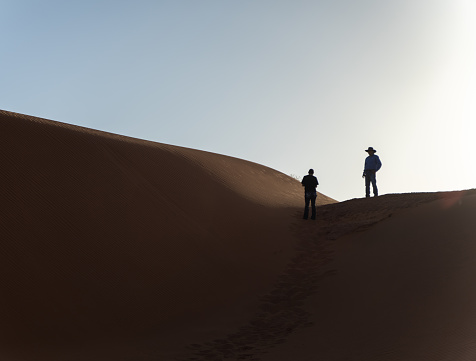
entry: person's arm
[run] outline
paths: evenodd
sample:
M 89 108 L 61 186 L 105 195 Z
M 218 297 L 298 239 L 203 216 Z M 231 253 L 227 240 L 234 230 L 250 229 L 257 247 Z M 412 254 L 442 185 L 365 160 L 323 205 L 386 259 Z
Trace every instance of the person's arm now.
M 381 168 L 382 164 L 378 156 L 377 155 L 376 164 L 376 171 L 377 171 Z

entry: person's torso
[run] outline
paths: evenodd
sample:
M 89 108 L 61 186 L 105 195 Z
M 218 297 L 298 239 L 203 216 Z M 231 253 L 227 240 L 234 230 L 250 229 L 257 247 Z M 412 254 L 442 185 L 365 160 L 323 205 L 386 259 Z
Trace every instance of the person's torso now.
M 317 178 L 315 176 L 307 175 L 303 178 L 302 184 L 305 186 L 305 191 L 308 192 L 310 192 L 315 191 L 318 184 Z
M 365 160 L 365 170 L 378 170 L 379 166 L 379 159 L 377 155 L 369 155 Z

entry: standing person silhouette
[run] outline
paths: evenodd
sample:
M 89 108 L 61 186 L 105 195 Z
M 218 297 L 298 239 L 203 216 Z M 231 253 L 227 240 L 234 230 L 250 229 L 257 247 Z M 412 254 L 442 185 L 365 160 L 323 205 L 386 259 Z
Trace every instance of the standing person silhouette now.
M 365 178 L 365 186 L 366 198 L 370 197 L 370 184 L 372 184 L 373 192 L 374 196 L 377 197 L 378 193 L 376 178 L 376 172 L 381 168 L 382 164 L 379 158 L 375 153 L 377 151 L 373 147 L 369 147 L 366 151 L 369 155 L 366 157 L 364 167 L 363 178 Z
M 316 208 L 315 203 L 317 196 L 316 188 L 319 183 L 317 179 L 314 175 L 314 170 L 309 168 L 308 174 L 302 180 L 302 186 L 305 187 L 305 207 L 304 212 L 303 219 L 308 219 L 309 211 L 309 203 L 311 203 L 312 210 L 311 217 L 312 221 L 316 219 Z

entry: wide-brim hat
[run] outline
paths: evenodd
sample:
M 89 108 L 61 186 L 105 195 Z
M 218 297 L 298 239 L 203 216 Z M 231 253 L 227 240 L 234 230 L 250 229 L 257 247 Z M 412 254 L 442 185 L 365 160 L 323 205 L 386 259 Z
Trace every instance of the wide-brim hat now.
M 373 152 L 378 152 L 372 147 L 370 147 L 366 150 L 364 151 L 368 152 L 372 151 Z

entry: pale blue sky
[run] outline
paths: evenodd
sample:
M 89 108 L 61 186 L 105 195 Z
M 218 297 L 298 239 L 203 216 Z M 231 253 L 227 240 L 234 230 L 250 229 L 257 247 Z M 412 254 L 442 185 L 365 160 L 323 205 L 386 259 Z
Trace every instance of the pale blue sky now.
M 476 187 L 475 157 L 476 105 L 476 3 L 472 0 L 320 0 L 150 1 L 137 0 L 131 1 L 48 1 L 0 0 L 2 19 L 0 23 L 0 108 L 129 136 L 229 155 L 266 165 L 287 174 L 305 175 L 310 167 L 314 168 L 321 184 L 318 190 L 338 200 L 364 196 L 362 168 L 368 145 L 376 148 L 383 163 L 378 179 L 381 194 L 420 191 L 455 190 Z

